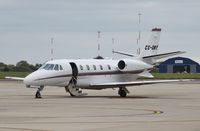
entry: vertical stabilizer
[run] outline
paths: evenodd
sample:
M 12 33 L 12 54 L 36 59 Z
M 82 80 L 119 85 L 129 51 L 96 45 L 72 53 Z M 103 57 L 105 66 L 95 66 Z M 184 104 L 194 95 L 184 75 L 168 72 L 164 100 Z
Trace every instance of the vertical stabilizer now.
M 153 28 L 152 31 L 152 33 L 149 40 L 147 44 L 145 44 L 142 54 L 142 56 L 156 55 L 158 51 L 159 44 L 160 38 L 161 28 Z

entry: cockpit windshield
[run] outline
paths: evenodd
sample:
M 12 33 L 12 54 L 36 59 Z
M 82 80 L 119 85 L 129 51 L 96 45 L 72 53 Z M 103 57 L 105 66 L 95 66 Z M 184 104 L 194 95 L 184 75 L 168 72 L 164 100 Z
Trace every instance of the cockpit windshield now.
M 58 70 L 63 70 L 63 67 L 61 65 L 57 64 L 44 64 L 40 69 L 51 70 L 60 71 Z

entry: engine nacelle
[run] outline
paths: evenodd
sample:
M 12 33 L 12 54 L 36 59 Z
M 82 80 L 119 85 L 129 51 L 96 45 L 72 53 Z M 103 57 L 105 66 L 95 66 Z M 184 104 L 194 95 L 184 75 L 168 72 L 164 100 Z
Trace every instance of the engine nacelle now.
M 136 60 L 125 59 L 123 60 L 121 60 L 119 61 L 117 66 L 120 71 L 141 71 L 147 69 L 152 68 L 152 66 L 140 60 L 134 59 Z
M 133 70 L 137 70 L 138 68 L 137 64 L 138 66 L 138 62 L 135 60 L 123 59 L 125 60 L 121 60 L 117 63 L 119 64 L 117 65 L 119 70 L 122 71 Z

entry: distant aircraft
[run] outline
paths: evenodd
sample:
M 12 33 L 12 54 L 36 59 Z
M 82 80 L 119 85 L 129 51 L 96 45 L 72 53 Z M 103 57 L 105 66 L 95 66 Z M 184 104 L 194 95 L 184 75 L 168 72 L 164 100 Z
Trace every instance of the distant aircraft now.
M 5 77 L 9 79 L 22 80 L 27 88 L 36 88 L 38 89 L 35 95 L 35 98 L 41 98 L 41 92 L 45 86 L 54 86 L 65 87 L 65 90 L 70 93 L 71 96 L 82 96 L 87 94 L 82 92 L 82 89 L 100 90 L 110 88 L 118 88 L 118 94 L 122 97 L 126 97 L 129 92 L 126 87 L 130 86 L 134 86 L 159 83 L 174 82 L 183 81 L 181 80 L 137 80 L 137 78 L 142 76 L 145 77 L 153 77 L 150 72 L 153 68 L 156 60 L 167 57 L 183 53 L 185 53 L 180 51 L 161 54 L 157 54 L 161 29 L 159 28 L 152 29 L 152 34 L 149 42 L 146 44 L 142 54 L 150 54 L 148 55 L 136 55 L 115 51 L 113 52 L 124 55 L 132 57 L 128 59 L 120 59 L 116 60 L 112 59 L 69 59 L 53 60 L 45 63 L 41 68 L 24 78 L 14 77 Z

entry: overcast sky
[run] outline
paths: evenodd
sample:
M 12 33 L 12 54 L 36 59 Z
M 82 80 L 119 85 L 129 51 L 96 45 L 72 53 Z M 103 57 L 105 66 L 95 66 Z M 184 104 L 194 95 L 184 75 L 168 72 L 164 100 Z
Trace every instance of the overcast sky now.
M 51 47 L 50 40 L 52 36 L 54 39 L 54 58 L 90 58 L 97 55 L 97 32 L 99 29 L 102 33 L 101 40 L 101 54 L 105 57 L 111 57 L 112 55 L 111 51 L 113 47 L 111 39 L 115 38 L 114 48 L 117 50 L 121 50 L 126 52 L 135 53 L 136 51 L 136 42 L 138 27 L 138 12 L 142 12 L 141 21 L 142 40 L 141 43 L 144 44 L 147 42 L 150 35 L 150 30 L 154 27 L 161 27 L 162 31 L 160 45 L 160 53 L 170 51 L 183 50 L 188 52 L 184 56 L 195 57 L 200 56 L 199 50 L 200 48 L 200 0 L 0 0 L 0 62 L 14 64 L 21 60 L 26 60 L 31 63 L 42 63 L 50 59 L 50 49 Z

